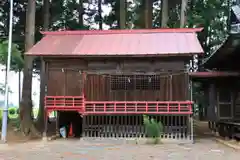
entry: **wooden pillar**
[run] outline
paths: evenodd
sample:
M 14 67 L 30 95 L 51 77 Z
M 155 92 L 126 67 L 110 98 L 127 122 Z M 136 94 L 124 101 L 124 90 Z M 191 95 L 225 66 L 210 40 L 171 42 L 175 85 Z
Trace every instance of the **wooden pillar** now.
M 48 111 L 45 110 L 44 113 L 44 125 L 43 138 L 44 140 L 47 136 L 48 124 L 48 122 L 49 115 Z
M 60 137 L 59 126 L 59 111 L 55 111 L 56 113 L 56 118 L 55 116 L 56 120 L 56 137 Z

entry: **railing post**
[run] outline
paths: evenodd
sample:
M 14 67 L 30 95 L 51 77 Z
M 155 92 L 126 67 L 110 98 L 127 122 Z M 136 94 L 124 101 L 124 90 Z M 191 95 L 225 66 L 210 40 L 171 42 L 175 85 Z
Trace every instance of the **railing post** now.
M 56 107 L 56 97 L 54 97 L 53 100 L 53 106 Z
M 114 103 L 114 112 L 118 111 L 117 110 L 116 107 L 116 103 Z
M 59 111 L 55 111 L 56 113 L 55 117 L 56 119 L 56 136 L 59 137 L 60 136 L 59 129 Z
M 170 111 L 170 105 L 168 101 L 167 106 L 167 113 L 171 112 Z
M 72 97 L 73 101 L 72 102 L 72 106 L 75 107 L 75 99 L 76 98 Z
M 148 112 L 148 107 L 149 107 L 147 102 L 146 104 L 145 102 L 146 108 L 146 112 Z
M 82 108 L 83 114 L 85 111 L 85 106 L 86 108 L 85 101 L 85 97 L 83 95 L 82 100 Z
M 106 112 L 106 103 L 102 104 L 104 105 L 104 112 Z
M 125 103 L 124 101 L 124 111 L 126 114 L 127 110 L 126 101 Z
M 180 114 L 181 110 L 181 105 L 178 101 L 178 111 Z

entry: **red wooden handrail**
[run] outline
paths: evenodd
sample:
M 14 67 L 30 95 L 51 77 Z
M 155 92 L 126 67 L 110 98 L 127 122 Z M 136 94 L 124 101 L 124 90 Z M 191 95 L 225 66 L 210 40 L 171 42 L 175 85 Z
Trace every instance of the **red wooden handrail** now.
M 48 110 L 65 110 L 65 111 L 69 110 L 73 111 L 74 110 L 80 112 L 84 114 L 192 114 L 192 106 L 193 102 L 191 101 L 86 101 L 84 97 L 85 96 L 46 96 L 45 99 L 45 108 Z

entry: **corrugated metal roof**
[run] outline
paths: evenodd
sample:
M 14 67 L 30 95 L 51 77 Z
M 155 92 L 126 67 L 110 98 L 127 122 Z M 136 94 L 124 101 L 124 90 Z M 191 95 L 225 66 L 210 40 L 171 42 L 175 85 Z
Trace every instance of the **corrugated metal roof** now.
M 203 53 L 203 50 L 197 38 L 196 32 L 202 29 L 153 29 L 149 30 L 143 29 L 141 30 L 115 30 L 101 31 L 97 30 L 93 31 L 69 31 L 47 32 L 42 33 L 46 35 L 37 44 L 26 53 L 27 55 L 50 56 L 118 56 L 136 56 L 159 55 L 169 55 L 190 54 L 194 54 Z

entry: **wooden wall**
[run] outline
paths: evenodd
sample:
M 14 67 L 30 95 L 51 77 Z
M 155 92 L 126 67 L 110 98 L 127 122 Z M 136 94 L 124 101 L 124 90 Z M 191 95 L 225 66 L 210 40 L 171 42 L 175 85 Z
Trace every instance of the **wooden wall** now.
M 159 78 L 159 83 L 158 87 L 151 89 L 136 89 L 136 85 L 134 89 L 118 90 L 112 89 L 111 84 L 111 76 L 109 75 L 88 75 L 86 81 L 84 88 L 84 92 L 88 100 L 99 100 L 97 101 L 105 100 L 118 101 L 129 100 L 134 101 L 141 100 L 156 101 L 179 100 L 186 100 L 188 97 L 188 93 L 187 74 L 181 73 L 173 75 L 165 75 L 167 74 L 161 75 L 162 74 L 157 75 Z
M 240 120 L 240 85 L 238 81 L 238 77 L 226 77 L 224 78 L 219 78 L 213 79 L 208 82 L 209 84 L 208 97 L 209 95 L 209 104 L 207 113 L 208 115 L 208 119 L 212 121 L 225 120 Z
M 185 100 L 189 99 L 188 86 L 188 75 L 184 71 L 185 66 L 184 61 L 164 59 L 162 60 L 144 58 L 146 59 L 108 59 L 110 60 L 102 59 L 70 59 L 66 60 L 56 59 L 46 59 L 47 69 L 47 95 L 56 96 L 61 96 L 65 95 L 72 96 L 78 96 L 84 91 L 87 100 L 95 100 L 99 101 L 116 100 L 120 101 L 127 100 L 150 100 L 154 101 L 159 100 Z M 111 87 L 111 75 L 122 75 L 121 73 L 129 75 L 133 75 L 137 73 L 143 75 L 147 74 L 152 75 L 154 74 L 159 77 L 160 89 L 156 90 L 149 89 L 147 90 L 143 89 L 119 90 L 113 90 Z M 83 79 L 82 72 L 86 72 L 86 79 Z

